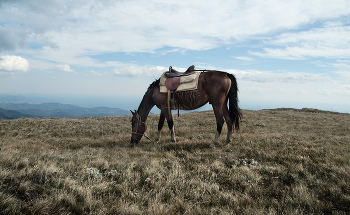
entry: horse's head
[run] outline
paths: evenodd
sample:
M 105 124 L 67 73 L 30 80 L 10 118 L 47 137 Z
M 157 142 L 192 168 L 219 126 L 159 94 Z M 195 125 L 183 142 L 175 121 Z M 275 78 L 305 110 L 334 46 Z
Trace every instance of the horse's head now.
M 145 122 L 142 121 L 141 116 L 137 113 L 136 109 L 135 112 L 131 111 L 132 115 L 132 129 L 131 140 L 131 144 L 136 143 L 136 144 L 139 142 L 143 135 L 146 130 L 146 126 Z

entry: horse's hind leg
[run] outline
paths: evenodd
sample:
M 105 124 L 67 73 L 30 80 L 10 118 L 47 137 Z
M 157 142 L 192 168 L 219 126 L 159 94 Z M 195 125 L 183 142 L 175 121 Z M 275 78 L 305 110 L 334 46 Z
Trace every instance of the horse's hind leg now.
M 165 119 L 165 115 L 164 115 L 163 111 L 161 111 L 158 125 L 158 131 L 155 138 L 155 141 L 158 142 L 160 138 L 161 130 L 164 124 Z
M 226 104 L 224 104 L 223 108 L 223 112 L 224 116 L 227 126 L 228 129 L 227 134 L 226 144 L 230 143 L 231 141 L 232 135 L 233 123 L 231 119 L 229 111 L 227 105 L 227 102 L 225 102 Z
M 222 105 L 214 105 L 213 103 L 213 108 L 216 119 L 217 125 L 217 129 L 215 137 L 213 141 L 214 144 L 219 144 L 218 140 L 220 136 L 224 122 L 223 112 L 222 109 Z

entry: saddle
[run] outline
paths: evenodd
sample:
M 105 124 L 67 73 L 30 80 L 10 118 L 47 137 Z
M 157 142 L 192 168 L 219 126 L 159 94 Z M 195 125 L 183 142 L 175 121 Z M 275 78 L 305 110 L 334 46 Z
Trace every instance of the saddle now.
M 160 82 L 164 84 L 166 88 L 165 90 L 168 94 L 167 99 L 167 104 L 169 112 L 170 115 L 171 113 L 171 107 L 175 109 L 178 109 L 178 116 L 179 114 L 179 109 L 176 104 L 176 100 L 175 98 L 176 92 L 181 84 L 186 83 L 192 83 L 187 85 L 189 85 L 190 86 L 182 85 L 183 86 L 187 86 L 183 88 L 188 90 L 192 88 L 197 88 L 197 85 L 199 74 L 196 75 L 194 71 L 195 65 L 191 65 L 185 72 L 180 72 L 174 69 L 170 66 L 169 71 L 164 73 L 164 75 L 163 79 L 162 77 Z M 163 91 L 161 85 L 161 92 Z M 165 83 L 163 83 L 163 82 L 165 78 Z M 191 85 L 196 85 L 194 86 Z
M 193 71 L 194 71 L 195 66 L 194 65 L 190 66 L 185 72 L 180 72 L 172 68 L 172 66 L 169 67 L 169 70 L 166 74 L 165 73 L 166 77 L 170 78 L 184 76 L 192 72 Z
M 193 70 L 193 71 L 182 76 L 168 78 L 166 75 L 168 71 L 165 72 L 161 75 L 159 83 L 161 93 L 167 93 L 167 90 L 176 91 L 184 91 L 195 90 L 197 89 L 199 76 L 202 71 Z
M 195 66 L 193 65 L 192 65 L 184 72 L 180 72 L 172 68 L 172 66 L 169 67 L 169 71 L 165 73 L 166 78 L 165 83 L 166 88 L 171 91 L 174 91 L 179 87 L 180 83 L 180 77 L 183 76 L 189 75 L 190 73 L 194 71 Z
M 180 76 L 178 76 L 179 77 L 166 78 L 165 83 L 166 88 L 171 91 L 174 91 L 179 87 L 180 83 Z

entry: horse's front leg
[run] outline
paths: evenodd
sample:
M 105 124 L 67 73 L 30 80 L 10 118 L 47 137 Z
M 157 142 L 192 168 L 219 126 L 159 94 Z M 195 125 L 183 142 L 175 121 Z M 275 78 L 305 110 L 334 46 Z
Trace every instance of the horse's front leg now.
M 165 119 L 165 115 L 163 111 L 161 111 L 158 125 L 158 131 L 155 138 L 155 142 L 158 142 L 160 138 L 161 130 L 164 124 Z
M 176 142 L 175 134 L 174 129 L 174 125 L 172 116 L 171 111 L 169 114 L 169 112 L 166 108 L 165 115 L 165 116 L 167 119 L 168 126 L 170 130 L 171 134 L 171 140 L 172 142 Z

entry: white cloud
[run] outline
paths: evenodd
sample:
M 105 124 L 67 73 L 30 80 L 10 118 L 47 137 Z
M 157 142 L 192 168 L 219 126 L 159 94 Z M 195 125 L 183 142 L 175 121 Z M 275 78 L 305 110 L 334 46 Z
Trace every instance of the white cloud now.
M 344 85 L 339 88 L 341 89 L 350 91 L 350 85 Z
M 334 78 L 335 79 L 339 81 L 339 82 L 348 83 L 350 82 L 350 61 L 348 60 L 338 60 L 334 61 L 330 61 L 332 62 L 326 61 L 322 61 L 324 62 L 318 61 L 314 63 L 314 64 L 320 67 L 325 68 L 329 68 L 330 72 L 330 73 Z
M 29 65 L 28 61 L 24 58 L 23 58 L 19 56 L 7 55 L 5 56 L 1 56 L 0 59 L 0 71 L 9 72 L 13 72 L 18 71 L 25 72 L 28 70 L 29 66 Z
M 336 95 L 339 96 L 343 96 L 350 97 L 350 85 L 340 85 L 339 87 L 332 89 L 321 89 L 317 92 L 321 95 L 332 96 Z
M 68 64 L 63 64 L 61 65 L 57 65 L 55 66 L 55 70 L 60 71 L 62 71 L 74 73 L 75 71 L 73 69 L 72 70 Z
M 252 51 L 249 53 L 257 56 L 269 58 L 288 59 L 294 60 L 303 59 L 310 57 L 342 58 L 350 58 L 350 26 L 348 26 L 337 22 L 335 23 L 325 23 L 323 27 L 295 33 L 285 33 L 272 38 L 265 41 L 265 44 L 269 46 L 274 46 L 277 48 L 268 47 L 264 48 L 264 52 L 256 52 Z
M 95 70 L 92 70 L 88 72 L 91 73 L 93 76 L 100 77 L 102 76 L 102 74 L 94 71 Z
M 350 61 L 338 60 L 334 63 L 330 63 L 327 65 L 330 65 L 336 69 L 338 73 L 342 73 L 347 76 L 348 76 L 349 80 L 350 78 Z
M 269 87 L 247 87 L 240 89 L 240 91 L 244 91 L 246 93 L 263 94 L 272 94 L 270 93 L 278 94 L 282 94 L 286 92 L 286 90 L 282 88 L 276 87 L 272 87 L 273 86 Z
M 253 61 L 254 59 L 250 57 L 244 56 L 240 56 L 236 57 L 233 57 L 233 58 L 244 61 Z
M 4 2 L 1 9 L 0 18 L 12 24 L 1 27 L 10 35 L 18 35 L 13 33 L 21 29 L 22 37 L 5 37 L 14 45 L 5 48 L 6 43 L 0 43 L 0 50 L 6 50 L 18 48 L 22 44 L 39 43 L 43 45 L 42 52 L 38 52 L 40 58 L 64 63 L 68 63 L 82 56 L 100 54 L 108 52 L 152 52 L 163 47 L 172 47 L 176 50 L 205 50 L 266 34 L 286 29 L 294 29 L 302 25 L 320 20 L 330 19 L 350 15 L 350 2 L 341 0 L 337 1 L 320 0 L 308 1 L 298 0 L 286 2 L 277 0 L 263 1 L 258 0 L 244 1 L 204 1 L 199 0 L 191 1 L 184 0 L 176 1 L 144 1 L 140 0 L 120 1 L 45 1 L 45 3 L 21 0 L 14 3 Z
M 345 95 L 350 96 L 350 85 L 343 85 L 339 86 L 339 88 L 335 90 L 336 92 L 337 93 L 341 95 Z
M 159 78 L 163 72 L 167 71 L 169 69 L 168 68 L 160 66 L 147 66 L 129 65 L 125 65 L 124 67 L 116 68 L 113 71 L 113 73 L 117 76 L 122 76 L 127 77 L 138 76 Z
M 229 70 L 224 70 L 226 71 L 233 74 L 239 79 L 243 81 L 255 82 L 262 83 L 290 83 L 303 84 L 313 82 L 319 83 L 326 82 L 330 82 L 331 78 L 325 75 L 319 74 L 307 73 L 303 73 L 283 72 L 285 73 L 267 71 L 247 70 L 248 71 L 241 70 L 237 70 L 227 69 Z

